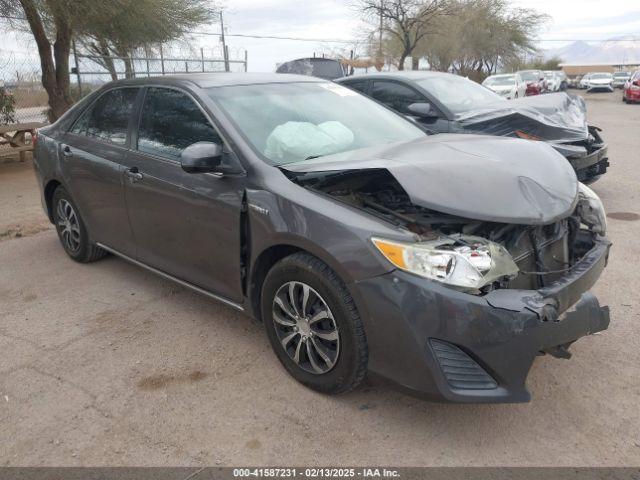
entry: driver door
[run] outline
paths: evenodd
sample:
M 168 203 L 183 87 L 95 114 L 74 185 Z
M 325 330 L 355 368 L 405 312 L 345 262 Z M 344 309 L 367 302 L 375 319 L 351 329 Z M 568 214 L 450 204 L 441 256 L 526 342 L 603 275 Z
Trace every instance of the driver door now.
M 147 87 L 132 147 L 126 158 L 125 181 L 125 199 L 137 248 L 136 253 L 137 260 L 174 277 L 236 302 L 242 299 L 240 260 L 240 219 L 245 179 L 244 175 L 223 176 L 210 173 L 187 173 L 180 166 L 180 153 L 189 145 L 201 141 L 224 144 L 222 139 L 194 98 L 186 92 L 172 87 Z
M 433 131 L 439 133 L 445 133 L 449 132 L 450 128 L 449 122 L 425 96 L 419 92 L 408 86 L 395 81 L 379 80 L 374 80 L 370 90 L 369 95 L 375 99 L 400 113 L 415 118 L 408 109 L 408 106 L 414 103 L 429 103 L 432 110 L 438 115 L 431 118 L 416 118 L 416 121 Z

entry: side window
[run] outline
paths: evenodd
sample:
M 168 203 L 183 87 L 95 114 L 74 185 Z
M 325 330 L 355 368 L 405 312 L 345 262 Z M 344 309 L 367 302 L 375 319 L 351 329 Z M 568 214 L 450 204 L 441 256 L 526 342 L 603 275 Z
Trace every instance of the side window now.
M 350 88 L 360 92 L 365 92 L 366 90 L 367 85 L 367 81 L 362 80 L 364 81 L 359 81 L 347 82 L 343 83 L 343 85 Z
M 139 88 L 121 88 L 106 92 L 77 120 L 71 130 L 72 133 L 108 141 L 118 145 L 126 144 L 128 124 Z
M 372 97 L 390 107 L 404 114 L 408 113 L 408 106 L 414 103 L 421 103 L 426 102 L 425 98 L 417 92 L 408 87 L 396 82 L 378 81 L 374 81 L 372 89 L 370 93 Z
M 138 151 L 166 157 L 173 159 L 179 159 L 181 152 L 188 146 L 196 142 L 205 141 L 219 143 L 223 143 L 215 130 L 195 103 L 187 94 L 176 90 L 164 88 L 149 88 L 145 96 L 138 133 Z

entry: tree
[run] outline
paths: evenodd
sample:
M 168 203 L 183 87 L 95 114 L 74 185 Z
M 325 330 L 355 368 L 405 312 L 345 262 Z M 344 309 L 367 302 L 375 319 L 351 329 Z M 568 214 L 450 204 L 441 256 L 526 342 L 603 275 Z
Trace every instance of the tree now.
M 450 71 L 479 80 L 489 75 L 521 58 L 524 53 L 531 53 L 535 51 L 533 37 L 547 17 L 533 10 L 520 8 L 514 9 L 510 8 L 506 0 L 453 0 L 456 14 L 441 19 L 434 35 L 420 42 L 416 48 L 416 52 L 427 57 L 432 69 Z
M 15 18 L 11 15 L 19 15 L 28 26 L 34 37 L 40 58 L 42 84 L 48 95 L 50 120 L 54 120 L 60 117 L 73 103 L 69 92 L 69 56 L 71 48 L 72 34 L 71 18 L 69 14 L 71 10 L 64 0 L 0 0 L 0 9 L 6 17 Z
M 131 49 L 150 41 L 167 41 L 182 36 L 188 28 L 192 28 L 209 20 L 213 11 L 211 3 L 206 0 L 116 0 L 105 1 L 85 0 L 0 0 L 0 17 L 20 26 L 26 25 L 33 35 L 37 46 L 41 64 L 42 84 L 48 95 L 50 121 L 55 121 L 74 103 L 70 93 L 70 77 L 69 60 L 73 39 L 92 39 L 107 53 L 129 53 Z
M 151 45 L 164 43 L 181 37 L 199 26 L 213 21 L 216 10 L 210 0 L 118 0 L 118 8 L 110 8 L 111 2 L 104 2 L 101 10 L 105 11 L 91 17 L 89 22 L 82 26 L 79 35 L 81 44 L 91 53 L 96 56 L 95 61 L 109 71 L 113 79 L 117 79 L 116 69 L 112 57 L 122 57 L 125 68 L 125 77 L 129 78 L 133 76 L 133 70 L 130 58 L 136 49 L 143 48 L 148 51 Z
M 392 44 L 398 51 L 398 69 L 403 71 L 406 58 L 411 56 L 418 43 L 424 39 L 430 32 L 435 20 L 450 13 L 450 2 L 443 0 L 358 0 L 356 7 L 361 13 L 365 19 L 381 31 L 386 33 Z M 417 62 L 413 61 L 413 69 L 417 68 Z

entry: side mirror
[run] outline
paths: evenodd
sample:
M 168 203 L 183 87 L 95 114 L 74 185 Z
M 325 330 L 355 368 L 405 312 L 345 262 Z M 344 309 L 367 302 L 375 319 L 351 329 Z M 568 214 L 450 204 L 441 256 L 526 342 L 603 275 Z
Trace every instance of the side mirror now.
M 425 102 L 424 103 L 420 102 L 421 103 L 415 103 L 411 104 L 407 107 L 409 114 L 417 117 L 426 119 L 431 118 L 437 118 L 437 113 L 433 111 L 430 104 Z
M 216 171 L 222 161 L 223 153 L 223 149 L 222 145 L 210 142 L 198 142 L 189 146 L 182 151 L 180 160 L 182 169 L 188 173 L 204 173 Z

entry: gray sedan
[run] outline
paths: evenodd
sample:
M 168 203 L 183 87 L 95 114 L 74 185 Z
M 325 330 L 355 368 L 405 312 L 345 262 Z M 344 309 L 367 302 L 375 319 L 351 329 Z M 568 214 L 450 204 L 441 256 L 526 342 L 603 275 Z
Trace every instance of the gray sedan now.
M 609 249 L 604 210 L 596 194 L 578 182 L 571 166 L 548 143 L 470 135 L 429 136 L 411 121 L 348 88 L 318 79 L 291 75 L 205 74 L 111 82 L 81 101 L 56 123 L 37 132 L 34 161 L 44 209 L 55 225 L 64 251 L 76 262 L 92 262 L 110 253 L 226 304 L 263 323 L 274 352 L 286 370 L 302 384 L 325 393 L 341 393 L 355 388 L 371 370 L 412 390 L 436 398 L 462 402 L 518 402 L 530 399 L 524 380 L 536 356 L 543 353 L 567 358 L 569 345 L 581 337 L 608 328 L 609 314 L 587 290 L 595 283 L 606 264 Z

